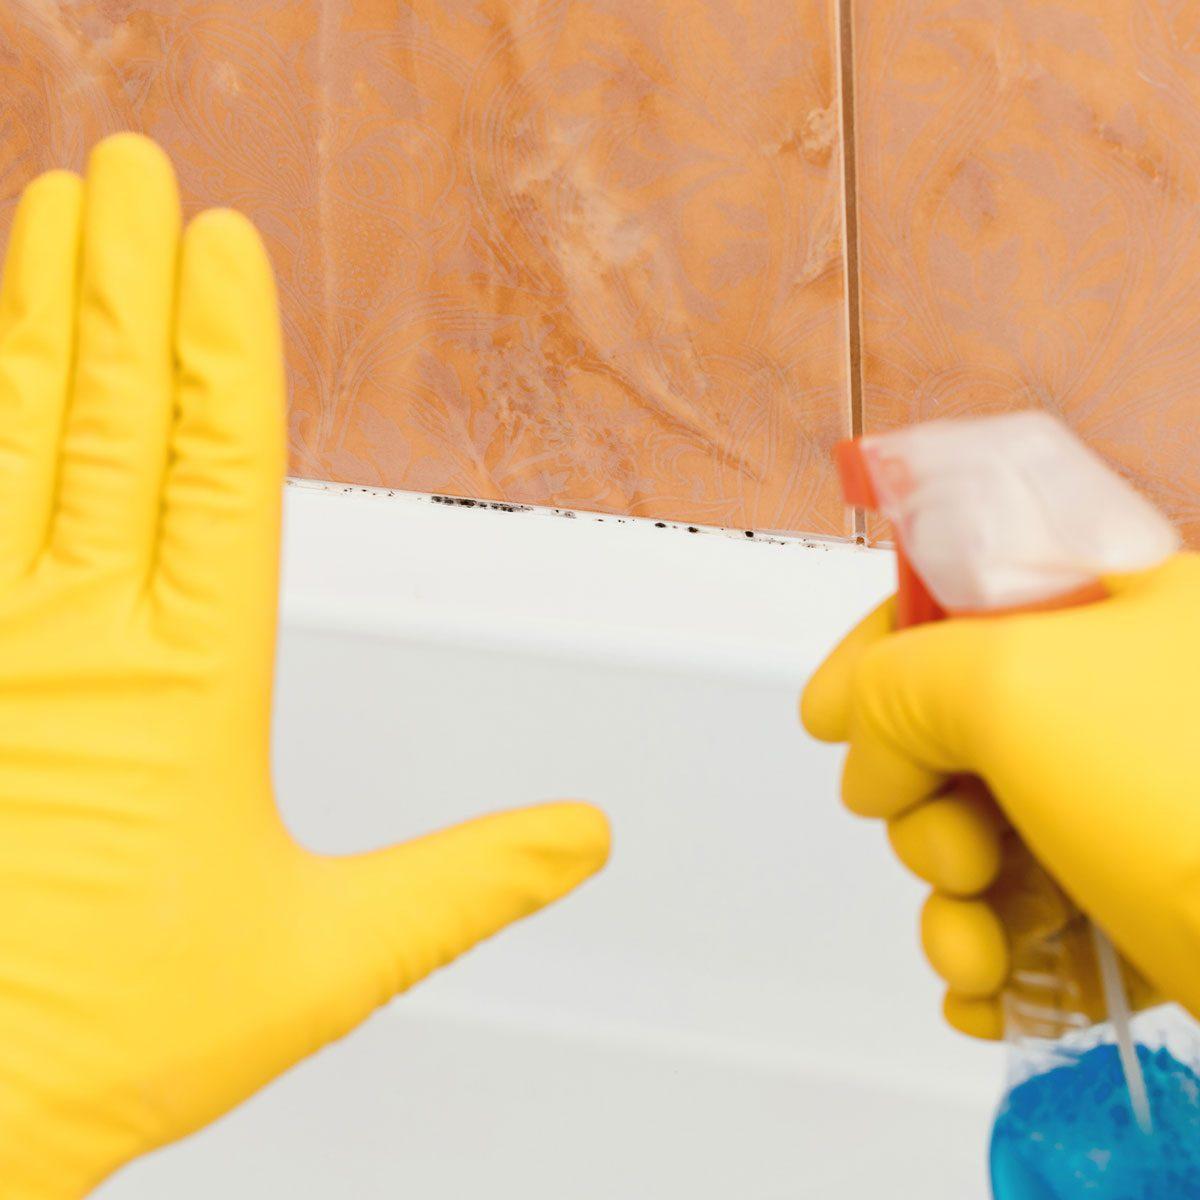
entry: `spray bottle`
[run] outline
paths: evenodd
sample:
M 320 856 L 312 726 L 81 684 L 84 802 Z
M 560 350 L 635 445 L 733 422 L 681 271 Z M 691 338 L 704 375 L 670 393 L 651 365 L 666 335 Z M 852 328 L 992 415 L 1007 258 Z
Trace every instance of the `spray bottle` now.
M 898 565 L 897 624 L 907 626 L 958 615 L 1002 614 L 1083 604 L 1104 598 L 1103 576 L 1152 568 L 1179 548 L 1178 534 L 1160 513 L 1053 418 L 1039 411 L 977 419 L 936 421 L 838 445 L 837 460 L 846 502 L 880 513 L 891 525 Z M 1081 913 L 1043 870 L 1038 878 L 1035 914 L 1010 946 L 1012 968 L 1003 1006 L 1009 1053 L 1008 1088 L 993 1130 L 990 1173 L 995 1200 L 1063 1200 L 1078 1195 L 1097 1200 L 1163 1200 L 1178 1193 L 1164 1186 L 1162 1159 L 1170 1150 L 1154 1133 L 1153 1095 L 1148 1095 L 1143 1067 L 1179 1062 L 1200 1063 L 1200 1037 L 1191 1019 L 1170 1005 L 1131 1019 L 1130 991 L 1146 990 L 1101 931 Z M 1049 1118 L 1038 1105 L 1053 1093 Z M 1113 1090 L 1126 1092 L 1114 1109 Z

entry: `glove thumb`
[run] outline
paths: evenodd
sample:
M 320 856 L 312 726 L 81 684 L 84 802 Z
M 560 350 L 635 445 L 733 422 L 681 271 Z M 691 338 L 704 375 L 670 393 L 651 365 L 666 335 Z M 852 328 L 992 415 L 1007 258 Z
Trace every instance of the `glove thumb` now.
M 813 737 L 825 742 L 844 742 L 848 740 L 854 677 L 860 661 L 870 648 L 895 630 L 895 597 L 890 597 L 869 614 L 839 643 L 809 680 L 801 696 L 800 713 L 802 726 Z
M 611 837 L 606 816 L 583 802 L 559 802 L 489 815 L 384 850 L 323 861 L 328 873 L 319 963 L 313 963 L 323 977 L 320 991 L 328 1008 L 321 1016 L 323 1042 L 346 1033 L 374 1010 L 491 935 L 565 895 L 605 865 Z

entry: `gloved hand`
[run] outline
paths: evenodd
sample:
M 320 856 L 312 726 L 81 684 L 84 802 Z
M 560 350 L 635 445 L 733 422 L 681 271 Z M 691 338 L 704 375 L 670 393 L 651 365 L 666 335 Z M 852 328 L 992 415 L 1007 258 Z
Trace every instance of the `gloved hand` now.
M 1111 597 L 1094 604 L 1050 613 L 956 619 L 893 633 L 890 601 L 865 619 L 818 670 L 804 692 L 800 711 L 807 731 L 822 740 L 850 742 L 842 784 L 844 802 L 855 814 L 886 819 L 892 844 L 901 861 L 934 888 L 921 918 L 925 954 L 948 986 L 944 1013 L 953 1026 L 980 1037 L 1002 1034 L 999 994 L 1010 980 L 1010 947 L 1063 921 L 1068 955 L 1073 934 L 1057 894 L 1037 866 L 1038 862 L 1106 932 L 1154 990 L 1200 1013 L 1200 555 L 1182 554 L 1146 574 L 1108 581 Z M 958 776 L 969 773 L 984 780 L 995 802 Z M 1144 981 L 1135 1003 L 1151 998 Z
M 15 219 L 0 300 L 0 1197 L 9 1200 L 75 1200 L 132 1157 L 198 1129 L 472 944 L 567 892 L 602 865 L 609 845 L 605 819 L 591 807 L 565 802 L 489 817 L 385 851 L 337 859 L 306 852 L 291 839 L 274 806 L 268 756 L 284 435 L 280 338 L 270 266 L 252 225 L 230 210 L 203 213 L 181 234 L 177 189 L 168 159 L 149 141 L 120 134 L 93 151 L 86 180 L 55 171 L 29 185 Z

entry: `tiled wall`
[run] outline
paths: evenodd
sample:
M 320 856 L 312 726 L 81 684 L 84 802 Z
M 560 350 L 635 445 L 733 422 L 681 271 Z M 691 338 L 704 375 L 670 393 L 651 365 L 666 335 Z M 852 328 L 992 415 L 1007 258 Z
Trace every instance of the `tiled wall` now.
M 828 450 L 848 426 L 835 27 L 827 0 L 162 0 L 8 0 L 0 19 L 7 127 L 0 144 L 0 191 L 9 198 L 36 168 L 81 161 L 87 144 L 102 130 L 134 125 L 161 140 L 176 158 L 184 189 L 196 202 L 237 204 L 263 228 L 281 278 L 291 373 L 293 471 L 318 478 L 747 527 L 845 532 Z
M 1058 410 L 1200 538 L 1200 59 L 1200 17 L 1170 0 L 464 0 L 12 0 L 0 12 L 0 222 L 29 175 L 50 164 L 81 165 L 87 145 L 108 129 L 140 127 L 173 152 L 190 205 L 235 203 L 260 223 L 280 274 L 291 373 L 293 470 L 301 476 L 762 529 L 848 534 L 828 462 L 836 438 L 929 416 L 1039 404 Z M 843 123 L 839 95 L 855 98 Z
M 1119 465 L 1200 544 L 1200 6 L 1157 0 L 854 0 L 856 163 L 861 270 L 863 421 L 870 430 L 935 416 L 1041 404 L 1064 417 L 1095 447 Z

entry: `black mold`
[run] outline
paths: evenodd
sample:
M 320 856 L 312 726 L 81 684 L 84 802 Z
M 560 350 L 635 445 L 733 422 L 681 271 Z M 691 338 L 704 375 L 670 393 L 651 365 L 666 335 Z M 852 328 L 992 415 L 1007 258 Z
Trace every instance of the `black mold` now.
M 513 513 L 531 511 L 531 506 L 519 505 L 434 494 L 429 498 L 435 503 L 451 506 L 471 508 L 478 507 L 483 509 Z

